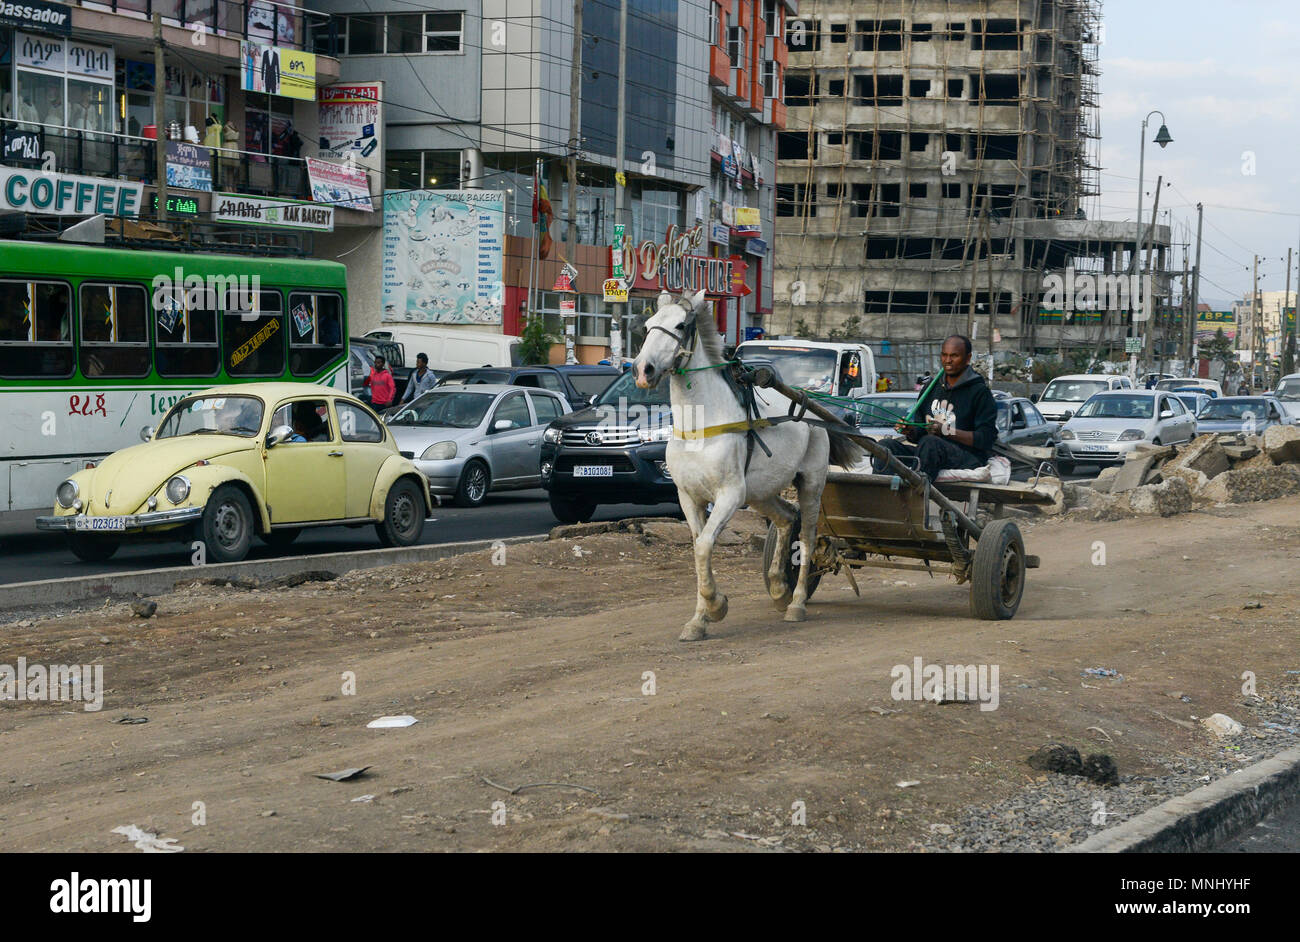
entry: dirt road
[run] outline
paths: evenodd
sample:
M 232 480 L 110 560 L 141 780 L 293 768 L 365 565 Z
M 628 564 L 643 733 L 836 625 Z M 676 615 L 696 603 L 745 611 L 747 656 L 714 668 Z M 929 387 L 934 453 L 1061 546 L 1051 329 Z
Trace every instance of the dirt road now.
M 1053 802 L 1052 847 L 1095 832 L 1095 801 L 1123 793 L 1126 809 L 1163 800 L 1161 776 L 1204 766 L 1213 777 L 1295 743 L 1296 736 L 1262 725 L 1296 691 L 1300 498 L 1173 517 L 1100 523 L 1054 518 L 1025 526 L 1028 550 L 1043 557 L 1015 621 L 994 623 L 969 618 L 966 588 L 918 573 L 866 570 L 857 600 L 842 577 L 828 577 L 809 606 L 807 623 L 785 624 L 766 598 L 750 544 L 721 548 L 717 571 L 731 611 L 706 642 L 683 646 L 675 637 L 693 609 L 694 573 L 686 547 L 623 533 L 512 547 L 498 566 L 487 553 L 273 590 L 202 586 L 158 598 L 158 614 L 142 621 L 125 605 L 0 627 L 0 664 L 103 664 L 103 711 L 87 713 L 79 703 L 0 702 L 5 771 L 0 781 L 0 825 L 10 850 L 137 851 L 112 828 L 132 824 L 196 851 L 389 850 L 943 849 L 960 846 L 973 822 L 1064 777 L 1029 769 L 1025 757 L 1048 740 L 1111 754 L 1125 783 L 1112 790 L 1071 779 Z M 998 708 L 894 699 L 892 667 L 925 664 L 998 667 Z M 1218 742 L 1194 720 L 1219 711 L 1246 723 L 1245 735 Z M 1032 801 L 979 845 L 1008 846 L 1034 822 Z M 419 721 L 406 729 L 367 729 L 366 722 L 386 714 L 411 714 Z M 312 775 L 368 764 L 367 777 L 339 784 Z M 1259 699 L 1243 697 L 1243 671 L 1256 676 Z M 1123 679 L 1081 675 L 1093 666 L 1117 670 Z M 112 722 L 126 715 L 149 719 L 133 726 Z

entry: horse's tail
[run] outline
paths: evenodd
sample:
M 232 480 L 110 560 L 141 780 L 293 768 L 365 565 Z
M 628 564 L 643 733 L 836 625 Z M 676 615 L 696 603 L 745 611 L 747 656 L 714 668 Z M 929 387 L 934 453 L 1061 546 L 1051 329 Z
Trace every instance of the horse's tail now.
M 847 436 L 828 431 L 830 449 L 829 454 L 829 463 L 843 467 L 848 468 L 862 461 L 865 457 L 865 450 L 859 445 L 851 440 Z

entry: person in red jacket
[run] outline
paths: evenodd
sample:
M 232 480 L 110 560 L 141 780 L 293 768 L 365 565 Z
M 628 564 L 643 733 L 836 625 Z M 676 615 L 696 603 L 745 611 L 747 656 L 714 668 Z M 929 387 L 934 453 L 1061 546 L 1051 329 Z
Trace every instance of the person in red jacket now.
M 395 397 L 395 384 L 394 377 L 388 369 L 384 358 L 377 355 L 374 360 L 374 365 L 369 375 L 364 381 L 364 385 L 370 388 L 371 394 L 371 406 L 378 411 L 386 409 L 391 406 Z

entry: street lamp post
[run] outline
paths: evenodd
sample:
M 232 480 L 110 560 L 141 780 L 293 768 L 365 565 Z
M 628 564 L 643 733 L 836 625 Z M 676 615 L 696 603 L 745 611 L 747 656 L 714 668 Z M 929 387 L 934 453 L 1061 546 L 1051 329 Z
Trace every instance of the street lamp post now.
M 1173 141 L 1166 126 L 1166 118 L 1160 110 L 1153 110 L 1143 119 L 1140 137 L 1140 158 L 1138 183 L 1137 226 L 1133 266 L 1135 275 L 1141 276 L 1141 251 L 1143 238 L 1142 217 L 1143 184 L 1145 151 L 1145 141 L 1149 120 L 1152 115 L 1159 114 L 1162 122 L 1154 140 L 1163 148 Z M 1148 297 L 1142 290 L 1143 284 L 1139 277 L 1139 292 L 1144 310 L 1144 332 L 1149 335 L 1151 329 L 1149 308 L 1153 307 L 1154 299 Z M 1137 356 L 1135 352 L 1130 358 L 1130 370 L 1131 378 L 1136 385 Z M 1136 338 L 1138 317 L 1131 316 L 1131 334 Z

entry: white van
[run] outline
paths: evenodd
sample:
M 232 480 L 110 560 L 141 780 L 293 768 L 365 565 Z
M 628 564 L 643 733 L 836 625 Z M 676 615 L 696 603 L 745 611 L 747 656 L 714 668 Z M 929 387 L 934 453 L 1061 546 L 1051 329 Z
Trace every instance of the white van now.
M 403 346 L 404 362 L 413 368 L 417 353 L 427 353 L 430 368 L 440 372 L 487 366 L 502 367 L 518 365 L 517 350 L 521 337 L 497 333 L 469 331 L 421 324 L 391 324 L 367 332 L 363 337 L 397 342 Z
M 1282 377 L 1274 394 L 1280 402 L 1288 417 L 1294 421 L 1300 417 L 1300 373 L 1294 373 Z
M 874 393 L 877 376 L 873 353 L 867 345 L 853 342 L 829 342 L 783 338 L 745 341 L 736 348 L 735 357 L 743 361 L 768 360 L 775 366 L 783 382 L 787 385 L 839 397 L 851 397 L 863 390 Z M 828 404 L 830 410 L 853 424 L 858 424 L 856 411 Z
M 1094 393 L 1133 388 L 1133 384 L 1127 374 L 1071 374 L 1057 377 L 1050 381 L 1040 396 L 1035 398 L 1039 411 L 1047 421 L 1060 422 L 1068 420 Z

